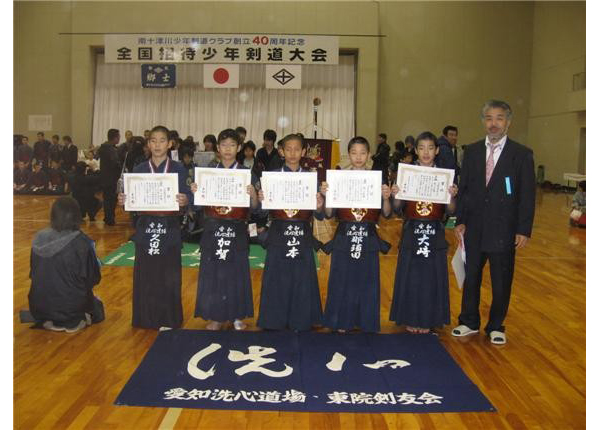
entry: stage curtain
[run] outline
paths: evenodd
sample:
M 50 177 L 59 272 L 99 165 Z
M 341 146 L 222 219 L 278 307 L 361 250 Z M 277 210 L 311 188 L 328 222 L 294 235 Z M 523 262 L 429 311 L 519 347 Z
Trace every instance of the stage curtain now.
M 247 140 L 253 140 L 259 149 L 262 144 L 263 131 L 269 128 L 276 130 L 279 139 L 289 133 L 301 132 L 308 137 L 312 137 L 313 99 L 318 96 L 321 100 L 318 113 L 319 138 L 331 139 L 340 138 L 343 147 L 354 134 L 355 112 L 355 56 L 341 54 L 339 64 L 324 66 L 307 65 L 302 67 L 302 90 L 274 90 L 265 88 L 265 65 L 240 65 L 240 89 L 203 89 L 203 68 L 201 64 L 177 64 L 176 75 L 176 89 L 145 89 L 141 87 L 141 64 L 105 64 L 103 54 L 97 55 L 93 126 L 93 145 L 99 145 L 105 141 L 108 128 L 118 128 L 124 141 L 125 130 L 132 130 L 135 135 L 142 135 L 144 130 L 159 124 L 177 130 L 182 138 L 192 134 L 195 141 L 201 141 L 205 134 L 218 134 L 222 129 L 243 126 L 248 130 Z

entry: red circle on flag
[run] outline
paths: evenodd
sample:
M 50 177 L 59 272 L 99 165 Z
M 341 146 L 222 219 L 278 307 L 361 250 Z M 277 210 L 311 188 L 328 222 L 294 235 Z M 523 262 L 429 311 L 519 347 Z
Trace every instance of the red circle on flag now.
M 229 73 L 226 69 L 222 68 L 217 68 L 213 73 L 213 80 L 219 84 L 223 84 L 226 83 L 229 79 Z

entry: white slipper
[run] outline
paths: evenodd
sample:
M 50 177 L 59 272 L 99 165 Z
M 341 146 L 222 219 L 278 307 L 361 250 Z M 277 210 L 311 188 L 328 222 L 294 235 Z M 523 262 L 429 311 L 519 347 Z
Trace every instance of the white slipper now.
M 235 330 L 243 330 L 248 327 L 247 326 L 244 322 L 238 319 L 236 319 L 233 324 Z
M 65 327 L 61 326 L 55 326 L 53 322 L 50 320 L 48 320 L 43 323 L 43 328 L 47 330 L 55 331 L 59 332 L 60 331 L 65 331 L 66 329 Z
M 222 326 L 222 323 L 215 321 L 211 321 L 206 327 L 207 330 L 216 331 L 220 330 Z
M 459 325 L 452 330 L 452 335 L 458 337 L 466 336 L 472 334 L 478 333 L 478 330 L 474 330 L 465 325 Z
M 506 336 L 504 332 L 496 331 L 490 331 L 489 336 L 491 343 L 499 345 L 502 345 L 506 343 Z

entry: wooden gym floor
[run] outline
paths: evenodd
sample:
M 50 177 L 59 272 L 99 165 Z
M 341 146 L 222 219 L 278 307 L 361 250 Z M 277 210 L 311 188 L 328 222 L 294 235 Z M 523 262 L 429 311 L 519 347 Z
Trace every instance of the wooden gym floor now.
M 585 335 L 585 303 L 586 231 L 568 226 L 568 196 L 538 191 L 533 238 L 525 249 L 518 253 L 509 315 L 506 321 L 508 342 L 505 346 L 492 346 L 483 334 L 465 339 L 454 338 L 449 334 L 460 310 L 460 296 L 451 271 L 450 282 L 452 325 L 440 332 L 440 340 L 462 368 L 497 408 L 497 413 L 393 414 L 312 413 L 146 408 L 113 405 L 114 400 L 155 339 L 157 331 L 131 328 L 132 268 L 102 267 L 102 282 L 94 289 L 105 305 L 106 321 L 75 334 L 60 333 L 29 329 L 29 324 L 19 324 L 18 311 L 28 308 L 30 246 L 34 233 L 48 225 L 49 210 L 54 198 L 49 196 L 15 196 L 14 201 L 14 425 L 17 429 L 145 429 L 169 428 L 226 429 L 452 429 L 585 429 Z M 401 220 L 394 219 L 381 222 L 380 235 L 395 245 L 389 255 L 381 257 L 381 311 L 382 333 L 392 333 L 403 330 L 387 320 L 391 298 Z M 133 232 L 126 213 L 118 209 L 116 227 L 104 226 L 100 212 L 95 223 L 85 221 L 82 230 L 96 241 L 99 256 L 104 257 L 126 241 Z M 193 316 L 198 272 L 197 268 L 184 268 L 182 288 L 185 329 L 203 329 L 206 322 Z M 319 278 L 324 304 L 329 267 L 329 257 L 319 252 L 320 265 Z M 489 273 L 486 267 L 482 296 L 483 323 L 487 321 L 490 299 Z M 316 222 L 316 236 L 325 242 L 333 235 L 334 222 Z M 255 316 L 259 300 L 261 271 L 253 270 Z M 451 231 L 446 231 L 451 257 L 456 246 Z M 255 321 L 248 321 L 252 330 Z

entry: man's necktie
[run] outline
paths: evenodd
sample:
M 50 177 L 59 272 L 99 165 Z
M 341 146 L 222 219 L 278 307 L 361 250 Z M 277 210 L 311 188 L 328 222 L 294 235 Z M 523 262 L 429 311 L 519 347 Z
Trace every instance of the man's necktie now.
M 488 146 L 490 150 L 490 152 L 486 162 L 486 186 L 487 186 L 492 175 L 494 168 L 494 153 L 497 148 L 498 150 L 498 145 L 494 145 L 490 144 Z

